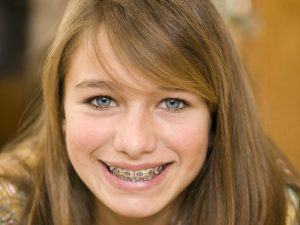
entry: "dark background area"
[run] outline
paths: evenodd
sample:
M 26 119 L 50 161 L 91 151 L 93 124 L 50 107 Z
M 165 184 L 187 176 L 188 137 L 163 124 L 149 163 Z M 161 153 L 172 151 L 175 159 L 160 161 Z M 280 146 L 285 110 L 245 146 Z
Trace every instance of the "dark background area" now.
M 0 76 L 9 76 L 21 74 L 24 61 L 24 57 L 26 40 L 27 36 L 26 34 L 28 22 L 28 16 L 29 12 L 28 7 L 28 1 L 24 0 L 1 0 L 0 5 Z

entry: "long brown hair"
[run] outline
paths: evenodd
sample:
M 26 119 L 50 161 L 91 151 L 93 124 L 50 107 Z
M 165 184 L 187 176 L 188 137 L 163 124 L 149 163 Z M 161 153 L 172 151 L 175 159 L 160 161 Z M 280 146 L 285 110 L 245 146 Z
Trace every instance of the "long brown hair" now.
M 213 138 L 204 166 L 197 177 L 182 194 L 184 196 L 175 219 L 185 225 L 209 224 L 214 225 L 284 225 L 286 216 L 286 204 L 284 188 L 287 184 L 282 171 L 276 162 L 280 159 L 285 162 L 262 130 L 256 115 L 254 102 L 245 72 L 225 25 L 210 1 L 206 0 L 74 0 L 69 2 L 59 29 L 45 61 L 42 84 L 43 93 L 39 115 L 23 136 L 9 149 L 20 149 L 27 145 L 34 156 L 33 163 L 22 167 L 23 173 L 27 172 L 21 188 L 28 196 L 24 213 L 23 225 L 73 225 L 94 224 L 93 199 L 92 194 L 79 178 L 71 165 L 67 155 L 62 128 L 63 118 L 63 105 L 64 77 L 68 69 L 69 60 L 77 46 L 82 44 L 83 33 L 87 33 L 93 42 L 97 61 L 104 64 L 101 55 L 101 45 L 96 37 L 100 23 L 104 26 L 115 52 L 121 62 L 140 71 L 145 77 L 163 85 L 177 87 L 194 93 L 204 98 L 208 104 L 213 122 L 211 133 Z

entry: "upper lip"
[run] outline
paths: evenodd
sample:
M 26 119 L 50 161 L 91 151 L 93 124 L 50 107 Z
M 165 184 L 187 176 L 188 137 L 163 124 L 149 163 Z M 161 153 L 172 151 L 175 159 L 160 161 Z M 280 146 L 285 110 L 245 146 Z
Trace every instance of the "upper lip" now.
M 104 161 L 100 160 L 100 161 L 108 166 L 119 167 L 117 168 L 132 170 L 141 170 L 145 169 L 154 168 L 159 166 L 164 165 L 171 163 L 172 162 L 161 162 L 149 163 L 131 164 L 124 162 L 116 162 Z

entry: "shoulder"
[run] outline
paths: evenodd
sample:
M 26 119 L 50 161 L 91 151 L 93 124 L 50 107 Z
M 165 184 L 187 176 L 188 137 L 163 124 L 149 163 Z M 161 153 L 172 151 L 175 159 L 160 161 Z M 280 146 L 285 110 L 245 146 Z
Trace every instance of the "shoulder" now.
M 26 197 L 20 186 L 21 182 L 23 184 L 24 179 L 26 179 L 28 171 L 26 171 L 32 160 L 32 155 L 30 149 L 26 148 L 21 149 L 15 149 L 14 151 L 4 152 L 0 153 L 0 225 L 15 225 L 19 224 L 25 204 Z
M 29 167 L 33 165 L 36 161 L 37 155 L 35 150 L 34 152 L 32 147 L 31 149 L 31 146 L 29 146 L 23 145 L 25 146 L 20 146 L 13 149 L 9 149 L 8 151 L 1 151 L 0 154 L 0 174 L 7 173 L 7 171 L 12 172 L 20 172 L 22 173 L 24 168 L 22 167 L 26 164 Z
M 300 215 L 300 199 L 299 192 L 297 192 L 293 189 L 289 187 L 287 187 L 286 190 L 287 208 L 287 214 L 286 221 L 286 225 L 300 225 L 299 217 Z
M 22 210 L 24 207 L 24 202 L 25 198 L 24 194 L 20 191 L 19 191 L 17 187 L 10 182 L 3 178 L 0 178 L 0 224 L 3 225 L 17 225 L 21 217 Z

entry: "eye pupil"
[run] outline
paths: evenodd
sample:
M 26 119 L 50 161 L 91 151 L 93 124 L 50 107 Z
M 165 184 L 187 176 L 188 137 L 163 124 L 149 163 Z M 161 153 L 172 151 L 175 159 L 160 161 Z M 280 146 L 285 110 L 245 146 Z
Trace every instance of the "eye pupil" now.
M 167 99 L 166 104 L 167 107 L 170 108 L 179 108 L 180 104 L 181 103 L 179 99 Z
M 97 104 L 100 106 L 106 106 L 110 105 L 111 101 L 112 100 L 106 97 L 101 97 L 97 99 Z

